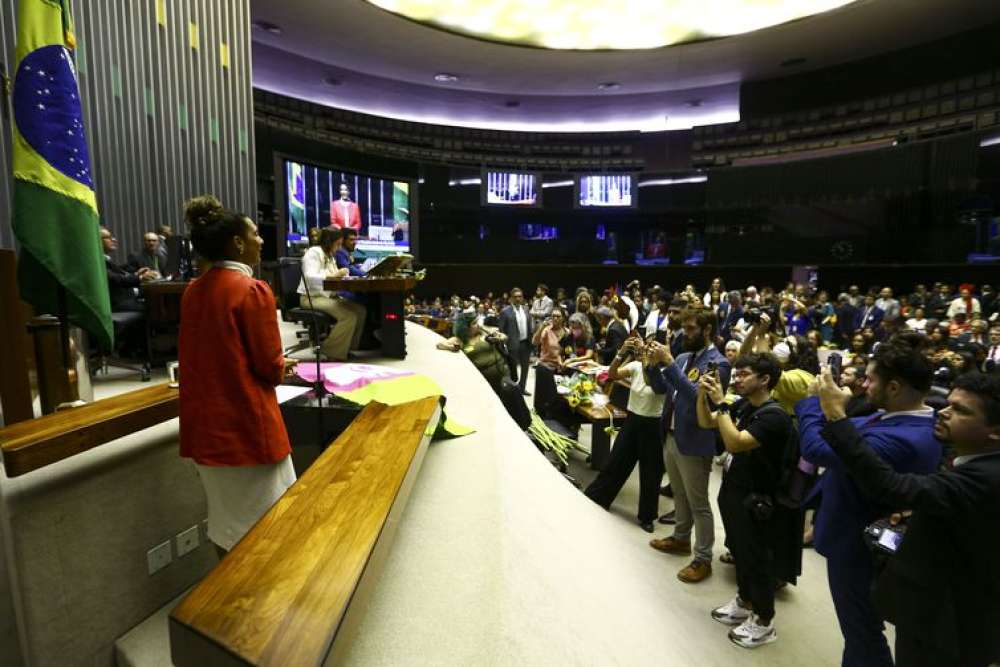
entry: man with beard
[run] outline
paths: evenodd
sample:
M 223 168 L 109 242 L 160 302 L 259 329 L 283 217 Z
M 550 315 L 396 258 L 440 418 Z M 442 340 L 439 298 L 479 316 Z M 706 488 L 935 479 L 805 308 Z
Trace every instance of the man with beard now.
M 1000 377 L 969 373 L 958 378 L 948 398 L 948 406 L 939 412 L 934 430 L 935 436 L 952 445 L 957 455 L 953 469 L 930 475 L 900 474 L 872 451 L 847 416 L 848 394 L 836 386 L 828 369 L 821 374 L 820 402 L 828 424 L 822 434 L 848 470 L 851 477 L 869 497 L 876 497 L 892 507 L 912 509 L 905 535 L 876 584 L 875 597 L 883 616 L 896 625 L 896 663 L 899 667 L 953 665 L 984 667 L 1000 660 L 1000 578 L 997 574 L 996 553 L 1000 546 Z
M 650 371 L 650 385 L 655 392 L 666 394 L 661 428 L 666 436 L 666 468 L 675 499 L 676 525 L 672 536 L 654 540 L 649 545 L 662 552 L 677 555 L 692 554 L 691 532 L 695 532 L 694 560 L 677 574 L 684 583 L 698 583 L 711 575 L 714 543 L 714 518 L 708 493 L 712 461 L 715 454 L 715 431 L 698 426 L 696 406 L 697 384 L 712 364 L 723 392 L 728 385 L 731 365 L 714 344 L 717 320 L 713 312 L 705 310 L 688 310 L 680 317 L 684 336 L 684 353 L 675 359 L 669 347 L 655 343 L 651 345 L 653 359 L 659 365 Z
M 864 528 L 887 511 L 861 492 L 848 474 L 842 462 L 827 440 L 827 426 L 818 397 L 808 397 L 798 402 L 796 409 L 799 424 L 801 455 L 807 462 L 827 468 L 804 503 L 810 505 L 819 500 L 814 529 L 814 545 L 817 552 L 826 557 L 829 586 L 845 643 L 842 666 L 891 667 L 893 662 L 883 631 L 883 623 L 873 604 L 870 593 L 874 575 L 872 559 L 863 537 Z M 867 446 L 897 472 L 927 474 L 936 470 L 942 455 L 942 444 L 933 436 L 934 414 L 924 403 L 933 375 L 933 366 L 923 353 L 924 339 L 918 334 L 906 333 L 880 345 L 867 368 L 866 385 L 868 396 L 877 411 L 873 416 L 850 419 Z
M 671 355 L 676 358 L 684 352 L 684 334 L 681 321 L 681 315 L 687 307 L 687 302 L 681 298 L 674 298 L 670 303 L 667 310 L 668 318 L 667 332 L 664 340 L 657 339 L 657 341 L 668 345 Z

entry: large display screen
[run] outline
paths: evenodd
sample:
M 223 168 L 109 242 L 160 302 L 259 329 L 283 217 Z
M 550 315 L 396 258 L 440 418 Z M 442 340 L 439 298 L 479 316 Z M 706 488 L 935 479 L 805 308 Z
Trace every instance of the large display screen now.
M 636 203 L 635 181 L 632 174 L 601 174 L 599 175 L 580 175 L 576 181 L 576 193 L 575 202 L 578 207 L 619 207 L 623 208 L 634 207 Z
M 401 181 L 330 169 L 292 160 L 285 160 L 285 174 L 288 238 L 289 243 L 298 242 L 307 237 L 309 229 L 331 226 L 358 229 L 358 248 L 365 250 L 387 250 L 410 251 L 410 182 Z
M 541 205 L 540 177 L 533 173 L 504 172 L 500 171 L 484 170 L 481 183 L 482 193 L 482 204 L 489 205 L 534 207 Z
M 554 240 L 558 238 L 558 231 L 557 227 L 553 225 L 535 224 L 520 224 L 518 227 L 518 237 L 520 240 L 543 241 Z

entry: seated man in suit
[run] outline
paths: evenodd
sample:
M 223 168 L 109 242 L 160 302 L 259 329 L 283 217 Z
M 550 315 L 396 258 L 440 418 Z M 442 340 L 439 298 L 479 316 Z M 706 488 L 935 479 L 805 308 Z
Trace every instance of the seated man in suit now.
M 929 475 L 899 474 L 869 447 L 845 412 L 848 396 L 835 385 L 828 368 L 822 374 L 819 394 L 827 424 L 822 434 L 862 492 L 892 507 L 913 510 L 905 536 L 877 582 L 875 594 L 884 617 L 896 624 L 896 664 L 901 667 L 951 665 L 985 667 L 1000 660 L 1000 577 L 997 573 L 996 554 L 1000 544 L 1000 377 L 970 373 L 958 378 L 948 398 L 948 406 L 938 414 L 933 433 L 943 441 L 952 444 L 957 455 L 953 469 Z
M 121 266 L 114 262 L 110 255 L 118 248 L 117 240 L 112 232 L 106 226 L 102 226 L 100 232 L 105 257 L 112 312 L 119 312 L 130 311 L 143 312 L 144 307 L 138 296 L 138 288 L 141 283 L 150 281 L 159 278 L 159 274 L 155 271 L 146 267 L 140 267 L 133 269 L 127 266 Z
M 858 490 L 826 438 L 826 422 L 817 397 L 811 395 L 796 404 L 800 435 L 801 455 L 807 462 L 827 468 L 805 502 L 808 506 L 819 500 L 814 529 L 814 545 L 817 552 L 826 557 L 830 590 L 845 643 L 842 666 L 892 667 L 893 662 L 883 631 L 883 623 L 872 602 L 870 592 L 874 576 L 874 564 L 863 539 L 863 529 L 887 510 Z M 942 456 L 943 446 L 934 436 L 934 412 L 923 404 L 933 378 L 933 366 L 923 353 L 924 338 L 920 334 L 904 333 L 879 346 L 867 368 L 866 385 L 868 396 L 877 412 L 870 417 L 860 417 L 850 420 L 862 435 L 865 445 L 899 473 L 928 474 L 936 470 Z
M 134 272 L 142 268 L 146 268 L 157 273 L 158 275 L 162 274 L 166 266 L 166 254 L 159 237 L 155 232 L 149 232 L 144 235 L 144 242 L 142 251 L 137 254 L 130 255 L 128 259 L 128 264 L 125 265 L 127 269 Z

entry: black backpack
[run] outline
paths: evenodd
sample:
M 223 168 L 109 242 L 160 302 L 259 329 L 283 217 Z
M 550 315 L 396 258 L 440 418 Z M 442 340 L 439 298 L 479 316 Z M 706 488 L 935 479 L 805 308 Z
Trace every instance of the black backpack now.
M 799 466 L 801 456 L 799 435 L 796 423 L 792 419 L 792 426 L 780 460 L 777 476 L 776 492 L 774 500 L 777 504 L 790 509 L 796 509 L 800 508 L 815 474 L 802 471 Z M 779 411 L 783 414 L 788 414 L 777 402 L 763 407 L 754 414 L 754 419 L 767 411 Z

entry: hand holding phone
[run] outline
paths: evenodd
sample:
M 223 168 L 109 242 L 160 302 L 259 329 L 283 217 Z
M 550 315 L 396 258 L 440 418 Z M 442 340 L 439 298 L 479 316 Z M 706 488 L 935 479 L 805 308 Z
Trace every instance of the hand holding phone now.
M 842 356 L 838 353 L 831 353 L 828 360 L 833 379 L 836 384 L 840 385 L 842 366 Z

